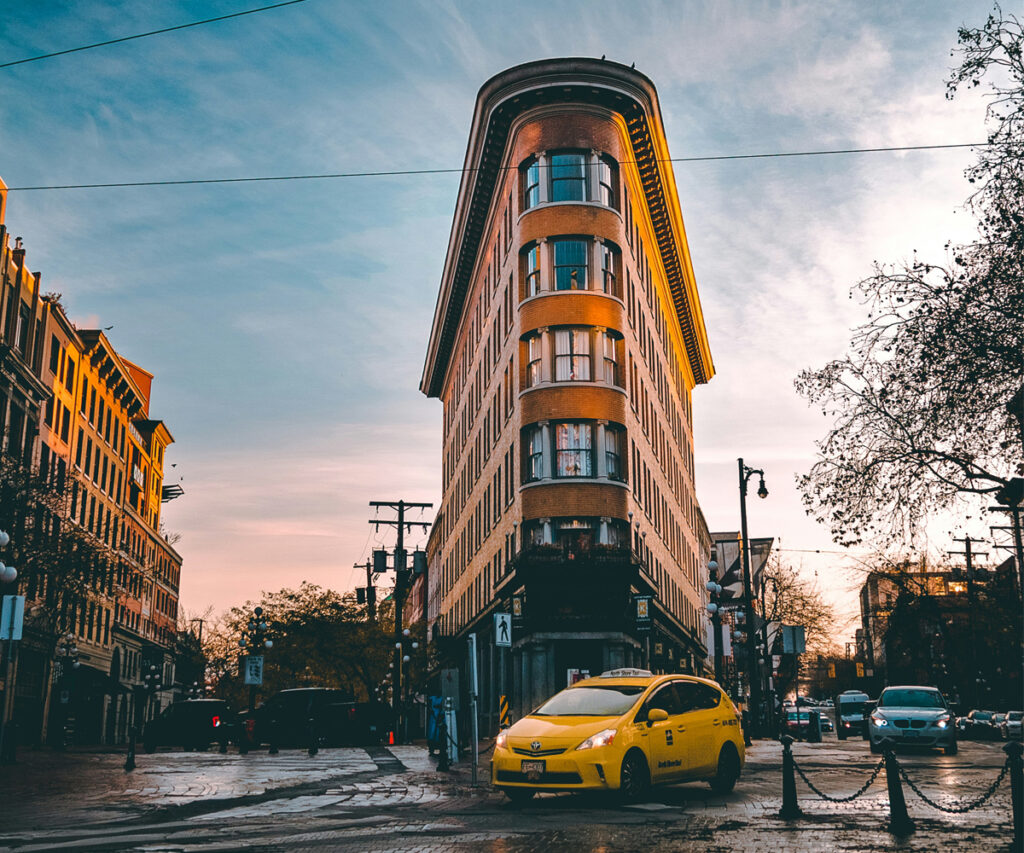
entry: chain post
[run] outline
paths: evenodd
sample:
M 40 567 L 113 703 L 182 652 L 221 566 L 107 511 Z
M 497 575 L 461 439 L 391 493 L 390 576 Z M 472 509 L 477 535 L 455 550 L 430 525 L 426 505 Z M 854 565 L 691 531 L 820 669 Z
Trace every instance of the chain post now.
M 890 810 L 889 832 L 898 836 L 908 835 L 914 832 L 916 828 L 913 820 L 909 817 L 900 779 L 899 766 L 893 750 L 893 740 L 885 737 L 881 742 L 884 752 L 885 768 Z
M 783 746 L 783 803 L 778 815 L 782 820 L 792 820 L 802 817 L 803 813 L 798 804 L 797 799 L 795 777 L 795 764 L 791 749 L 794 738 L 788 734 L 783 736 L 779 739 Z
M 1024 747 L 1021 743 L 1011 742 L 1002 748 L 1007 755 L 1011 787 L 1011 797 L 1014 833 L 1011 849 L 1011 853 L 1024 853 L 1024 762 L 1022 758 Z

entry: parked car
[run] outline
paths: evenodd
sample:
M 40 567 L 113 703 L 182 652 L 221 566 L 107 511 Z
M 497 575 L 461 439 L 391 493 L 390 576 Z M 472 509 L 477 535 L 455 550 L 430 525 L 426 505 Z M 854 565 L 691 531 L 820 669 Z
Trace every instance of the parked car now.
M 238 736 L 247 740 L 247 745 L 253 747 L 264 744 L 287 748 L 294 747 L 307 748 L 315 741 L 317 747 L 363 746 L 394 742 L 394 729 L 390 709 L 381 703 L 371 702 L 356 703 L 346 691 L 330 688 L 297 688 L 279 691 L 254 711 L 242 713 Z
M 161 746 L 181 746 L 186 749 L 206 749 L 213 743 L 226 742 L 231 739 L 231 712 L 226 702 L 219 699 L 192 699 L 171 704 L 160 714 L 145 725 L 142 738 L 143 748 L 147 753 L 151 753 Z
M 824 716 L 814 709 L 803 708 L 799 710 L 794 709 L 787 711 L 784 722 L 784 732 L 799 740 L 807 740 L 811 742 L 820 742 Z M 818 718 L 816 727 L 814 718 Z
M 1022 739 L 1022 720 L 1024 720 L 1024 711 L 1008 711 L 1000 727 L 1000 735 L 1002 739 Z
M 957 731 L 953 714 L 941 692 L 936 687 L 908 685 L 887 687 L 883 690 L 869 719 L 869 738 L 871 751 L 877 753 L 882 751 L 882 740 L 887 738 L 899 745 L 907 745 L 942 748 L 948 756 L 958 752 Z
M 646 670 L 622 669 L 585 679 L 563 690 L 496 737 L 491 765 L 492 784 L 514 801 L 528 800 L 537 791 L 617 790 L 624 799 L 643 799 L 650 785 L 707 779 L 716 793 L 731 791 L 740 775 L 745 758 L 743 734 L 735 707 L 716 682 L 687 675 L 654 675 Z
M 820 715 L 820 724 L 822 732 L 834 732 L 835 728 L 832 718 L 826 713 L 822 712 Z
M 852 735 L 858 735 L 863 733 L 865 726 L 864 712 L 866 703 L 870 701 L 869 696 L 861 691 L 849 690 L 837 695 L 835 702 L 836 728 L 838 739 L 843 740 Z
M 975 709 L 969 712 L 964 720 L 963 735 L 968 738 L 985 740 L 997 738 L 999 734 L 998 730 L 992 725 L 992 720 L 995 715 L 994 711 Z

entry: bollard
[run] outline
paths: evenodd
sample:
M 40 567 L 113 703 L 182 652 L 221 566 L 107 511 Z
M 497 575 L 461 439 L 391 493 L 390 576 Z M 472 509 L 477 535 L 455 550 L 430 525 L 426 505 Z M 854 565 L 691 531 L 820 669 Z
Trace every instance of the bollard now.
M 881 742 L 884 752 L 885 767 L 890 810 L 889 831 L 896 836 L 907 835 L 914 832 L 916 827 L 908 813 L 899 774 L 899 766 L 893 751 L 893 740 L 889 738 L 883 738 Z
M 783 746 L 783 803 L 778 815 L 781 819 L 790 820 L 802 817 L 802 812 L 797 802 L 795 778 L 795 766 L 791 748 L 794 738 L 789 735 L 784 735 L 779 739 Z
M 1011 853 L 1024 853 L 1024 762 L 1022 758 L 1024 747 L 1021 743 L 1011 742 L 1002 748 L 1008 757 L 1014 833 L 1011 849 Z
M 438 736 L 441 746 L 437 767 L 437 771 L 442 772 L 447 772 L 450 770 L 449 757 L 449 747 L 448 742 L 449 736 L 447 726 L 445 711 L 442 709 L 438 727 Z
M 125 772 L 130 772 L 134 770 L 136 766 L 135 756 L 136 748 L 136 733 L 133 727 L 129 734 L 128 751 L 124 767 Z
M 316 720 L 313 718 L 309 718 L 307 722 L 307 727 L 309 743 L 308 748 L 308 755 L 312 757 L 318 754 L 319 749 L 318 738 L 316 728 Z

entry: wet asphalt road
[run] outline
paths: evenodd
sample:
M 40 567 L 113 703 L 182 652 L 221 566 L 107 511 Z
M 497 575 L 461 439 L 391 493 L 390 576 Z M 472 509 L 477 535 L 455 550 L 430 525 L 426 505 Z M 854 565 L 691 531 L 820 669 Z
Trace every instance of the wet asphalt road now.
M 904 791 L 918 831 L 898 840 L 886 830 L 888 811 L 884 774 L 855 802 L 835 805 L 815 797 L 801 780 L 797 784 L 804 819 L 787 822 L 776 817 L 781 803 L 781 748 L 766 740 L 753 746 L 745 773 L 734 794 L 718 797 L 702 784 L 677 785 L 655 791 L 649 802 L 627 807 L 604 795 L 545 795 L 516 808 L 488 787 L 486 762 L 480 771 L 481 785 L 472 786 L 469 766 L 459 765 L 449 774 L 437 774 L 423 747 L 327 750 L 312 758 L 301 752 L 233 754 L 166 752 L 140 757 L 137 771 L 126 775 L 121 754 L 22 753 L 17 769 L 4 768 L 0 851 L 70 850 L 121 851 L 349 851 L 660 851 L 1007 850 L 1012 833 L 1008 782 L 982 808 L 960 816 L 938 812 Z M 909 776 L 933 799 L 945 802 L 978 796 L 999 773 L 1005 757 L 1000 744 L 966 742 L 956 757 L 932 752 L 899 754 Z M 867 779 L 878 760 L 861 740 L 840 742 L 830 735 L 822 745 L 795 744 L 795 759 L 816 786 L 835 797 L 851 794 Z

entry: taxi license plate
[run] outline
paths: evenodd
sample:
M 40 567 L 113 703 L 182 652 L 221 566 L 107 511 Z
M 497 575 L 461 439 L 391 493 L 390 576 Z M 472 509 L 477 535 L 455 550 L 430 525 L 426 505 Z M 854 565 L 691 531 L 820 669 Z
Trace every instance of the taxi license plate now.
M 523 760 L 521 766 L 521 772 L 526 776 L 529 781 L 539 781 L 540 777 L 545 771 L 546 762 L 542 760 Z

